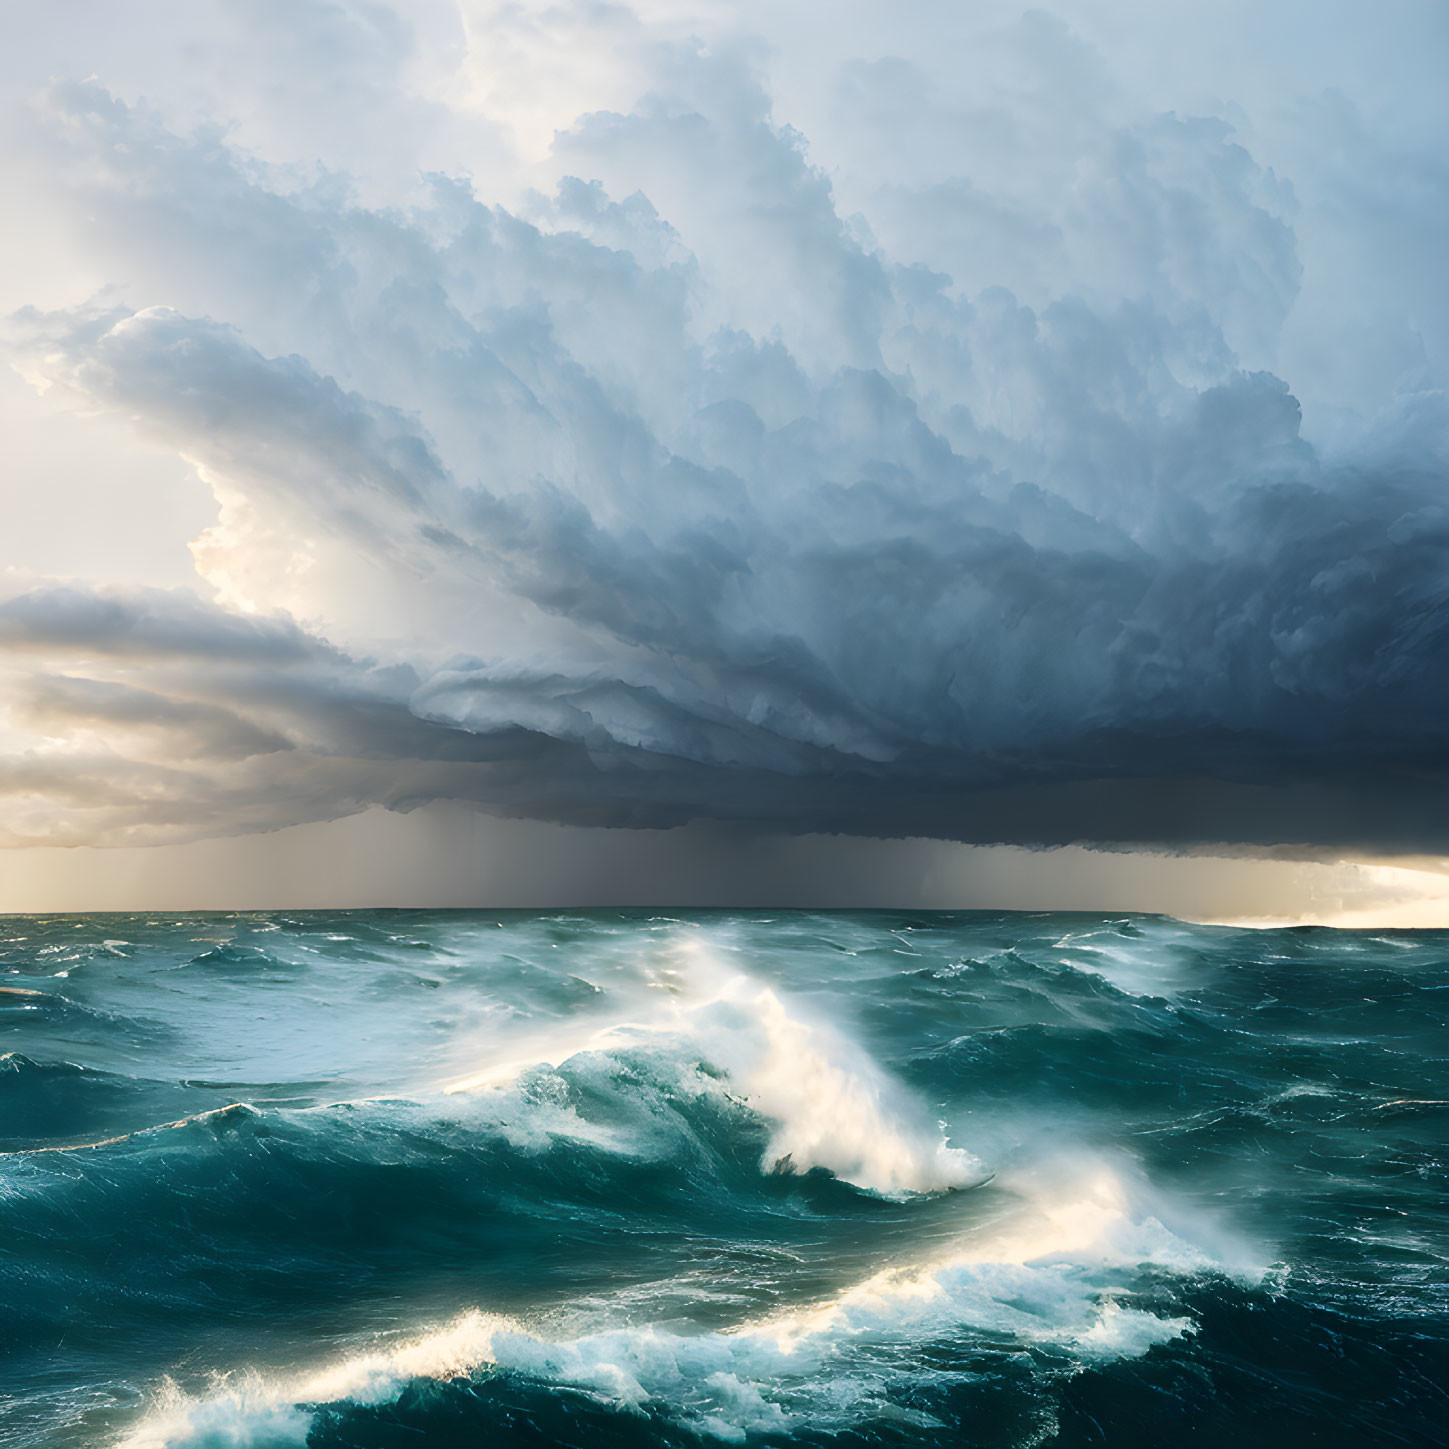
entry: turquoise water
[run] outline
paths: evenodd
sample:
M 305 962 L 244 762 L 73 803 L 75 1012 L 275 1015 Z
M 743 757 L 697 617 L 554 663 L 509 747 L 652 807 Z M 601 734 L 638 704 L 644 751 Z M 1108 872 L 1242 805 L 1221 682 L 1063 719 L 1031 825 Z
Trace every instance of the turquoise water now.
M 398 912 L 4 918 L 0 931 L 0 1443 L 19 1445 L 983 1445 L 1427 1445 L 1449 1443 L 1449 933 L 1210 929 L 1159 918 L 967 913 Z

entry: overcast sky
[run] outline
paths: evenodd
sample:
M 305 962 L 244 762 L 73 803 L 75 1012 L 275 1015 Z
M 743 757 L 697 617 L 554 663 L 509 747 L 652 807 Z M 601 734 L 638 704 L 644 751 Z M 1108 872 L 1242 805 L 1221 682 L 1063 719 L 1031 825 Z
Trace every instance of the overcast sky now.
M 1144 908 L 1168 880 L 1099 845 L 1238 858 L 1191 876 L 1208 916 L 1226 899 L 1259 916 L 1264 852 L 1285 862 L 1281 888 L 1362 908 L 1366 881 L 1326 862 L 1449 855 L 1449 292 L 1442 246 L 1449 229 L 1449 10 L 1439 3 L 1089 4 L 442 3 L 359 0 L 62 0 L 16 13 L 0 62 L 1 349 L 0 705 L 0 907 L 161 900 L 182 859 L 230 879 L 163 903 L 256 904 L 284 854 L 290 903 L 427 898 L 399 860 L 449 860 L 452 903 L 597 897 L 1065 904 L 1081 888 Z M 1072 847 L 1054 856 L 964 850 L 975 845 Z

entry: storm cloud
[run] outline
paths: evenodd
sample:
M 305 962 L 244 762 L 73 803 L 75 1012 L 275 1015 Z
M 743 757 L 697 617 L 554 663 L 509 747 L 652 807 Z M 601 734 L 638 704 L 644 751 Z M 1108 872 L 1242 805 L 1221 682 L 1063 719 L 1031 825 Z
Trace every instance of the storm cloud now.
M 1449 170 L 1430 142 L 1323 87 L 1292 98 L 1289 120 L 1250 114 L 1234 94 L 1198 114 L 1135 95 L 1081 23 L 1034 12 L 967 36 L 946 15 L 884 52 L 863 21 L 805 86 L 767 16 L 613 10 L 469 12 L 459 61 L 439 7 L 413 30 L 382 6 L 299 6 L 286 34 L 355 78 L 374 130 L 370 176 L 332 111 L 302 127 L 312 152 L 284 153 L 286 118 L 243 54 L 220 88 L 242 118 L 222 127 L 183 98 L 139 94 L 136 77 L 30 75 L 10 113 L 48 205 L 78 231 L 104 291 L 14 310 L 5 344 L 18 369 L 79 414 L 122 418 L 146 444 L 184 457 L 217 501 L 218 521 L 194 540 L 195 589 L 138 591 L 26 579 L 0 605 L 0 647 L 16 747 L 0 765 L 12 843 L 145 841 L 239 832 L 449 799 L 537 820 L 648 827 L 704 820 L 757 828 L 1021 843 L 1118 842 L 1449 850 L 1449 438 L 1443 273 L 1428 239 L 1449 222 Z M 496 55 L 512 47 L 521 76 L 579 74 L 581 101 L 530 161 L 528 103 L 499 86 Z M 236 14 L 220 4 L 185 21 L 212 45 Z M 1301 143 L 1331 119 L 1341 144 L 1327 160 Z M 452 82 L 424 87 L 397 57 L 444 67 Z M 444 175 L 431 155 L 463 120 Z

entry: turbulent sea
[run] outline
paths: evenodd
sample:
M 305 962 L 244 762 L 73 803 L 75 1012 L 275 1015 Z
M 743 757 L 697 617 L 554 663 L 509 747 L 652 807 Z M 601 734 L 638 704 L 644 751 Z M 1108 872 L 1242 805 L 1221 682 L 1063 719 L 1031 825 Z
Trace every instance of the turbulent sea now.
M 1443 1445 L 1449 1436 L 1449 933 L 1197 928 L 1159 917 L 961 913 L 385 912 L 0 918 L 0 1374 L 0 1443 L 9 1446 L 342 1446 L 1081 1445 Z

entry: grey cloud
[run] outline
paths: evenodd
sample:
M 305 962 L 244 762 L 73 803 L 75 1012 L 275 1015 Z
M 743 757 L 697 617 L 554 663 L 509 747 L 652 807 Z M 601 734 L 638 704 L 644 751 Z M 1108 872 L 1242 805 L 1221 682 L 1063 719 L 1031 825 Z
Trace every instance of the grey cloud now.
M 807 140 L 781 123 L 747 48 L 662 48 L 656 85 L 630 113 L 586 116 L 557 140 L 558 188 L 513 210 L 481 203 L 466 182 L 435 180 L 426 206 L 370 207 L 339 183 L 298 186 L 209 133 L 186 136 L 93 86 L 62 88 L 51 102 L 77 203 L 103 208 L 112 251 L 145 306 L 27 313 L 12 322 L 28 366 L 195 460 L 224 507 L 204 554 L 218 587 L 245 571 L 249 596 L 307 622 L 242 615 L 179 596 L 121 599 L 53 589 L 0 604 L 0 642 L 15 650 L 72 652 L 128 671 L 27 686 L 52 716 L 192 730 L 199 764 L 109 803 L 95 830 L 240 830 L 444 798 L 556 821 L 657 825 L 701 818 L 758 826 L 1033 843 L 1091 840 L 1441 848 L 1449 772 L 1449 517 L 1443 506 L 1448 406 L 1431 372 L 1326 448 L 1305 440 L 1298 398 L 1268 366 L 1305 282 L 1292 192 L 1220 117 L 1145 115 L 1112 85 L 1104 62 L 1057 23 L 1032 19 L 1002 41 L 1029 80 L 1016 98 L 949 95 L 908 59 L 847 68 L 836 150 L 864 157 L 847 183 L 863 214 L 846 217 Z M 245 727 L 292 747 L 240 756 Z
M 8 717 L 55 742 L 0 760 L 0 794 L 10 798 L 5 834 L 11 843 L 137 842 L 276 828 L 296 821 L 330 819 L 378 804 L 404 810 L 440 798 L 489 803 L 550 754 L 566 755 L 569 748 L 516 727 L 479 735 L 431 724 L 408 708 L 419 679 L 409 667 L 354 659 L 284 619 L 241 619 L 181 592 L 93 595 L 71 588 L 34 591 L 0 603 L 0 645 L 12 666 L 3 697 Z M 32 650 L 67 666 L 64 675 L 25 667 Z
M 291 742 L 276 732 L 264 729 L 231 710 L 217 705 L 176 698 L 126 684 L 55 675 L 44 675 L 29 680 L 14 713 L 39 733 L 55 736 L 61 727 L 90 723 L 105 727 L 122 727 L 156 734 L 167 751 L 180 758 L 242 759 L 292 748 Z
M 8 651 L 72 651 L 81 655 L 226 660 L 281 667 L 338 657 L 326 644 L 309 637 L 290 620 L 247 617 L 210 608 L 195 595 L 185 590 L 97 591 L 77 586 L 47 586 L 0 600 L 0 644 Z
M 1170 115 L 1122 117 L 1102 60 L 1079 48 L 1053 55 L 1039 16 L 1007 39 L 1029 72 L 1029 106 L 1013 95 L 981 99 L 943 91 L 922 68 L 900 60 L 851 67 L 836 102 L 837 124 L 866 156 L 882 135 L 893 138 L 892 151 L 867 169 L 872 228 L 893 256 L 944 272 L 968 295 L 996 284 L 1036 307 L 1071 293 L 1096 304 L 1126 296 L 1146 300 L 1173 325 L 1172 362 L 1185 370 L 1235 354 L 1263 364 L 1275 360 L 1275 338 L 1294 301 L 1302 274 L 1291 219 L 1296 207 L 1292 189 L 1255 161 L 1226 120 Z M 899 153 L 900 135 L 916 137 L 923 155 L 933 158 L 943 143 L 971 159 L 972 175 L 909 177 L 921 163 Z M 1098 86 L 1072 88 L 1062 74 L 1097 76 Z

